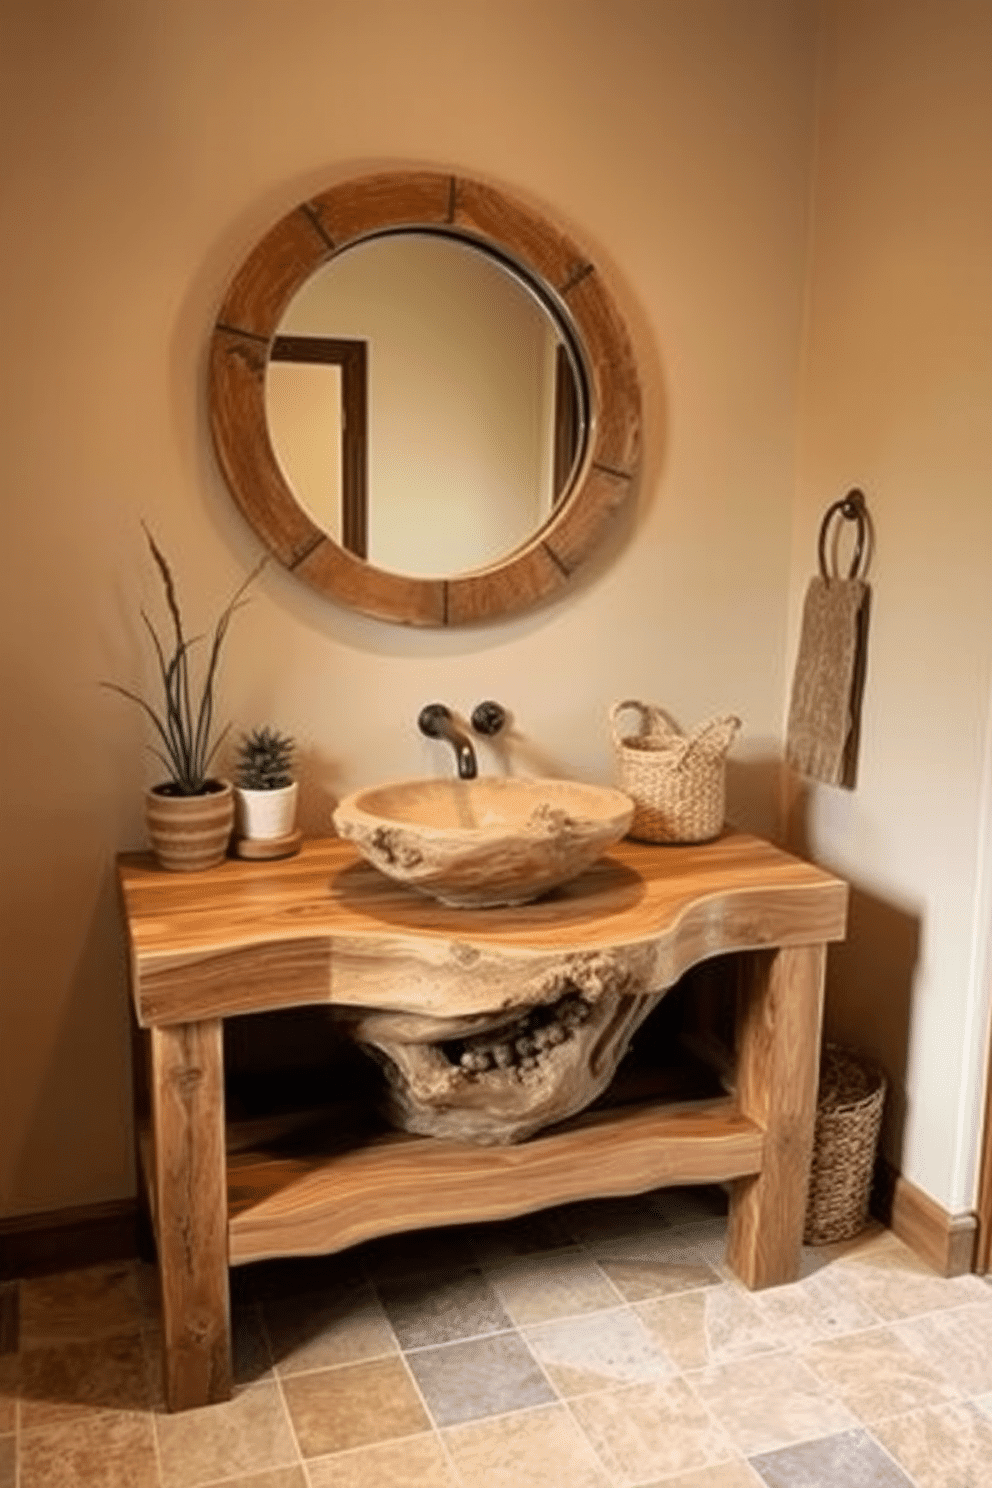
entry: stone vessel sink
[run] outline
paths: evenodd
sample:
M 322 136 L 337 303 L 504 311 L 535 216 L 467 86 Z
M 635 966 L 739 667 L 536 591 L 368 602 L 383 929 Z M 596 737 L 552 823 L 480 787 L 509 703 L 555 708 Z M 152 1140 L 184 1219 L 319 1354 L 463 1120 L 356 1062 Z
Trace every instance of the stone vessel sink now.
M 371 864 L 395 881 L 450 906 L 480 908 L 523 904 L 576 877 L 627 832 L 633 816 L 631 798 L 614 789 L 563 780 L 494 777 L 467 781 L 453 778 L 410 780 L 363 789 L 341 800 L 333 815 L 339 836 L 350 839 Z

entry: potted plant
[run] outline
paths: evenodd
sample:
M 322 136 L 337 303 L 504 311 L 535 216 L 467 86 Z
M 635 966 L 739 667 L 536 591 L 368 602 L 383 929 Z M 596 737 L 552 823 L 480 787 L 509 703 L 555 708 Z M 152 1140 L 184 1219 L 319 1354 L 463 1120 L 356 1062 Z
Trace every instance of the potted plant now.
M 227 729 L 214 733 L 214 689 L 220 657 L 230 621 L 245 592 L 267 560 L 263 559 L 235 593 L 217 621 L 198 685 L 191 669 L 191 652 L 203 638 L 186 636 L 172 572 L 166 559 L 146 527 L 146 537 L 163 586 L 173 632 L 170 646 L 164 642 L 144 609 L 140 613 L 156 653 L 162 697 L 156 706 L 129 689 L 111 682 L 103 684 L 137 704 L 151 721 L 159 742 L 151 750 L 166 768 L 169 777 L 146 792 L 146 822 L 153 849 L 162 868 L 187 872 L 213 866 L 225 858 L 235 816 L 231 783 L 210 776 L 210 766 Z
M 295 743 L 293 738 L 265 725 L 244 735 L 238 749 L 235 772 L 236 815 L 238 833 L 244 839 L 270 841 L 287 837 L 294 831 L 298 786 L 291 773 Z

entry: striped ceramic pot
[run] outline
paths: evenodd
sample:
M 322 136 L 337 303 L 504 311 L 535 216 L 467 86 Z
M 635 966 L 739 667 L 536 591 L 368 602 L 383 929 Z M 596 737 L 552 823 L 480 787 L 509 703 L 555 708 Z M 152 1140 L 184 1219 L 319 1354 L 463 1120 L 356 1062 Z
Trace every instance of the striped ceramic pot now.
M 226 856 L 234 822 L 234 799 L 232 786 L 227 782 L 211 779 L 203 793 L 191 796 L 172 794 L 169 784 L 152 787 L 146 794 L 146 823 L 153 850 L 162 868 L 174 871 L 195 871 L 212 867 L 223 861 Z

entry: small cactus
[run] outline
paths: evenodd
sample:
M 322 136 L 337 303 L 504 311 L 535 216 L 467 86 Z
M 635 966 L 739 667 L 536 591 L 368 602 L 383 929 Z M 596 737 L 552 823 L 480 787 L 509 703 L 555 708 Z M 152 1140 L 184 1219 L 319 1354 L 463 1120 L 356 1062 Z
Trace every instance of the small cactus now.
M 236 784 L 242 789 L 262 791 L 279 789 L 292 784 L 292 760 L 295 743 L 294 739 L 264 725 L 244 736 L 239 746 L 236 767 Z

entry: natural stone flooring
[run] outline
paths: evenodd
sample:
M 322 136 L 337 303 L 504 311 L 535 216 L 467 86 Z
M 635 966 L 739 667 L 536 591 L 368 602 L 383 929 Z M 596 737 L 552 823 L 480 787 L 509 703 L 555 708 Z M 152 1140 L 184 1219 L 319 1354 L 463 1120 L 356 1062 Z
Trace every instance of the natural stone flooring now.
M 238 1388 L 231 1403 L 174 1416 L 162 1411 L 154 1270 L 138 1263 L 107 1266 L 0 1286 L 0 1488 L 440 1488 L 924 1488 L 987 1488 L 992 1482 L 992 1285 L 988 1278 L 937 1278 L 888 1232 L 874 1227 L 849 1244 L 805 1252 L 803 1278 L 793 1286 L 750 1294 L 723 1270 L 724 1200 L 721 1191 L 683 1188 L 633 1199 L 574 1205 L 513 1222 L 393 1238 L 333 1258 L 268 1264 L 233 1272 Z

